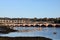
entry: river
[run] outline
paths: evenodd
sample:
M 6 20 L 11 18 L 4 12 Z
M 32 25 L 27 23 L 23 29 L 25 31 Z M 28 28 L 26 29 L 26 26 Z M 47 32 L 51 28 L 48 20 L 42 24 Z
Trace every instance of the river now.
M 12 29 L 17 30 L 19 31 L 15 32 L 11 32 L 7 34 L 0 34 L 0 36 L 4 36 L 13 37 L 43 37 L 50 38 L 54 40 L 60 40 L 60 28 L 59 27 L 55 28 L 57 27 L 15 27 Z

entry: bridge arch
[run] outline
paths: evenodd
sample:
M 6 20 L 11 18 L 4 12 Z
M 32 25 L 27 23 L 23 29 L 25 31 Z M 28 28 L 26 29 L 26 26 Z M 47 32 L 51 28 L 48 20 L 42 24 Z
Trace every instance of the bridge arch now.
M 30 25 L 30 27 L 34 27 L 34 25 Z
M 55 27 L 60 27 L 60 25 L 55 25 Z
M 35 27 L 39 27 L 38 23 L 37 25 L 36 23 Z
M 53 27 L 53 25 L 49 24 L 48 27 Z
M 29 27 L 29 25 L 25 25 L 25 27 Z
M 23 25 L 20 25 L 21 28 Z
M 42 26 L 41 24 L 41 27 L 45 27 L 47 26 L 43 24 Z

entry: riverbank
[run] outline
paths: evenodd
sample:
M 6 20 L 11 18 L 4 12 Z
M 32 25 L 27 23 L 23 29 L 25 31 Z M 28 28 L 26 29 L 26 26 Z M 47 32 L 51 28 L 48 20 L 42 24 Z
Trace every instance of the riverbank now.
M 0 37 L 0 40 L 51 40 L 53 39 L 42 37 Z
M 0 26 L 0 34 L 7 34 L 11 32 L 16 32 L 18 30 L 15 30 L 8 28 L 4 26 Z

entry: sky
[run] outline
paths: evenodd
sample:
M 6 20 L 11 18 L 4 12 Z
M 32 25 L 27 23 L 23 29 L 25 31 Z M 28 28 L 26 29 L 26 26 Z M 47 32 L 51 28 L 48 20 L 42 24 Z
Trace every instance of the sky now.
M 42 18 L 46 17 L 49 18 L 53 18 L 60 17 L 60 0 L 0 0 L 0 17 L 8 17 L 12 18 L 10 17 L 15 18 L 13 17 L 18 18 L 35 18 L 33 17 Z

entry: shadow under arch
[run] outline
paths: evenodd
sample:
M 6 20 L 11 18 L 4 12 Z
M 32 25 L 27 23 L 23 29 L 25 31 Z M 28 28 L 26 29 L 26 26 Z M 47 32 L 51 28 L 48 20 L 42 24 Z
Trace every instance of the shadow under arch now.
M 35 25 L 35 27 L 41 27 L 39 25 Z
M 41 25 L 41 27 L 46 27 L 46 25 Z
M 13 25 L 9 25 L 12 27 L 13 27 Z
M 23 27 L 23 25 L 20 25 L 20 27 Z
M 30 25 L 30 27 L 34 27 L 34 25 Z
M 53 25 L 49 24 L 48 27 L 53 27 Z
M 16 28 L 18 25 L 15 25 Z
M 25 25 L 25 27 L 30 27 L 27 25 Z
M 60 27 L 60 25 L 56 25 L 55 27 Z

